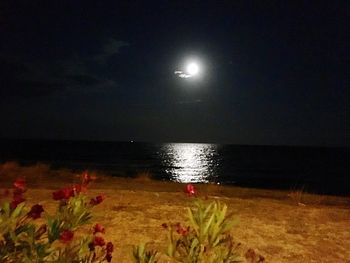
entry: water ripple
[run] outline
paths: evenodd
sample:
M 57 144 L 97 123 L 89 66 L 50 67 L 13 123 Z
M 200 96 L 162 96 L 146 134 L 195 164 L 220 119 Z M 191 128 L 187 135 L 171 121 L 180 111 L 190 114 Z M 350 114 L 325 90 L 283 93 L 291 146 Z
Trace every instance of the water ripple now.
M 164 166 L 167 167 L 166 172 L 174 181 L 185 183 L 190 182 L 211 182 L 215 181 L 215 170 L 218 165 L 216 158 L 217 154 L 217 145 L 213 144 L 180 143 L 171 143 L 162 145 L 161 149 L 162 161 Z

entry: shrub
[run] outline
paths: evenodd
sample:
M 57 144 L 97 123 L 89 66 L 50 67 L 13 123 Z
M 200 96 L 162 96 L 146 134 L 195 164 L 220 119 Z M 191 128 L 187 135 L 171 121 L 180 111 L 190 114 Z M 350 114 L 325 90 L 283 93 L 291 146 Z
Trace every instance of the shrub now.
M 85 193 L 91 178 L 87 173 L 82 176 L 82 183 L 74 186 L 61 189 L 53 193 L 53 199 L 58 201 L 58 206 L 55 214 L 51 215 L 46 214 L 44 223 L 40 225 L 34 220 L 41 218 L 44 209 L 39 203 L 28 209 L 25 204 L 24 194 L 26 190 L 25 180 L 20 178 L 14 182 L 12 194 L 12 200 L 3 202 L 0 209 L 0 262 L 61 262 L 59 263 L 72 262 L 80 263 L 111 261 L 113 249 L 113 244 L 104 240 L 103 235 L 105 231 L 102 225 L 96 224 L 91 233 L 78 238 L 76 237 L 76 233 L 81 226 L 90 223 L 92 216 L 91 212 L 94 206 L 102 202 L 104 198 L 103 196 L 98 196 L 89 200 Z M 9 195 L 8 191 L 5 195 Z
M 236 253 L 238 245 L 233 240 L 230 234 L 230 231 L 236 222 L 236 221 L 227 216 L 227 206 L 219 202 L 212 202 L 207 204 L 200 200 L 196 200 L 193 208 L 188 208 L 188 218 L 190 225 L 186 227 L 181 226 L 181 224 L 170 225 L 168 236 L 169 243 L 167 251 L 167 255 L 171 258 L 179 262 L 189 263 L 206 262 L 210 263 L 223 262 L 242 262 L 237 252 Z
M 234 242 L 230 232 L 232 228 L 238 221 L 232 219 L 227 213 L 227 206 L 217 201 L 207 203 L 199 199 L 195 199 L 193 208 L 187 208 L 189 225 L 185 227 L 179 223 L 173 224 L 162 224 L 163 228 L 168 229 L 168 245 L 166 255 L 172 260 L 176 262 L 191 263 L 200 263 L 243 262 L 237 252 L 238 244 Z M 133 249 L 134 262 L 139 263 L 151 263 L 155 262 L 155 253 L 147 252 L 143 244 Z M 190 184 L 185 186 L 185 193 L 189 196 L 197 196 L 196 188 Z M 149 255 L 153 255 L 152 259 Z

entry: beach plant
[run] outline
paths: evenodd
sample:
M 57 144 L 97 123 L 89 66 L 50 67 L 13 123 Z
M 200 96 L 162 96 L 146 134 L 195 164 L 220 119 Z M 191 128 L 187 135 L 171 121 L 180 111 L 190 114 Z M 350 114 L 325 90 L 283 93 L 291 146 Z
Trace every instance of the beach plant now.
M 185 226 L 180 223 L 171 224 L 165 223 L 161 226 L 168 230 L 168 244 L 166 254 L 169 259 L 173 262 L 194 263 L 228 263 L 243 262 L 237 251 L 240 244 L 235 243 L 230 233 L 233 227 L 237 223 L 237 219 L 232 219 L 232 215 L 227 213 L 227 205 L 218 201 L 207 202 L 199 198 L 195 198 L 193 202 L 193 206 L 187 208 L 187 217 L 188 225 Z M 133 254 L 135 263 L 152 262 L 155 261 L 144 261 L 143 258 L 147 258 L 150 252 L 147 252 L 143 244 L 135 248 Z M 197 197 L 197 191 L 193 184 L 187 184 L 185 188 L 185 192 L 189 197 Z
M 59 202 L 55 213 L 51 215 L 44 211 L 43 205 L 37 204 L 28 209 L 25 202 L 24 194 L 27 190 L 25 181 L 22 177 L 18 179 L 13 183 L 12 197 L 9 201 L 10 192 L 6 190 L 0 209 L 0 262 L 57 262 L 55 263 L 76 262 L 86 263 L 95 262 L 111 262 L 113 250 L 113 243 L 105 241 L 103 235 L 105 231 L 104 227 L 100 224 L 96 224 L 91 231 L 91 233 L 79 236 L 79 229 L 84 225 L 90 223 L 92 216 L 92 209 L 104 200 L 104 196 L 100 195 L 90 199 L 86 195 L 87 186 L 92 179 L 87 173 L 83 174 L 81 184 L 74 185 L 70 187 L 63 188 L 57 191 L 53 192 L 53 199 Z
M 191 263 L 208 262 L 208 263 L 231 262 L 242 262 L 237 252 L 238 244 L 234 242 L 230 232 L 232 228 L 237 222 L 227 215 L 227 205 L 217 201 L 207 203 L 199 199 L 194 202 L 194 207 L 188 208 L 187 207 L 189 226 L 184 227 L 179 223 L 168 226 L 168 238 L 169 242 L 167 250 L 167 255 L 171 258 L 178 262 Z

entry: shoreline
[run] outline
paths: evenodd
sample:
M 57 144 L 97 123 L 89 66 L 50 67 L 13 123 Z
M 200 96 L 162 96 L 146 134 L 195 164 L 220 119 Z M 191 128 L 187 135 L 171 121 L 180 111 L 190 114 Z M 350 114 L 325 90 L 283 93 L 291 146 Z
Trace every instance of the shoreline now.
M 223 184 L 201 183 L 193 183 L 204 195 L 208 193 L 223 197 L 256 198 L 267 198 L 281 200 L 306 199 L 300 200 L 311 204 L 326 205 L 335 205 L 350 206 L 350 196 L 338 195 L 328 195 L 309 192 L 303 188 L 287 189 L 259 188 L 239 186 Z M 0 165 L 0 188 L 11 188 L 14 180 L 19 177 L 25 177 L 29 188 L 57 189 L 72 184 L 79 183 L 81 172 L 73 171 L 69 169 L 52 169 L 49 165 L 40 163 L 29 166 L 23 166 L 15 162 L 7 162 Z M 137 190 L 164 192 L 182 192 L 186 183 L 153 179 L 150 173 L 146 172 L 137 173 L 134 177 L 116 177 L 110 176 L 98 171 L 86 171 L 91 175 L 95 176 L 97 179 L 91 187 L 96 188 L 126 190 L 132 189 Z

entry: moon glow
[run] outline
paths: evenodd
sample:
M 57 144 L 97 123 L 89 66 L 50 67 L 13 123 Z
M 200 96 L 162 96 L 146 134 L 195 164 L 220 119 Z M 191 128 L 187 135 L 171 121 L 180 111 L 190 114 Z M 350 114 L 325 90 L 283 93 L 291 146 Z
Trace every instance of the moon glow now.
M 195 77 L 197 79 L 199 75 L 202 75 L 201 69 L 199 64 L 197 61 L 189 60 L 191 61 L 187 61 L 187 63 L 183 65 L 181 70 L 178 70 L 174 71 L 174 74 L 181 78 L 193 78 Z
M 187 73 L 190 75 L 194 75 L 198 74 L 199 70 L 199 68 L 198 64 L 197 64 L 193 62 L 192 62 L 188 64 L 186 68 Z

